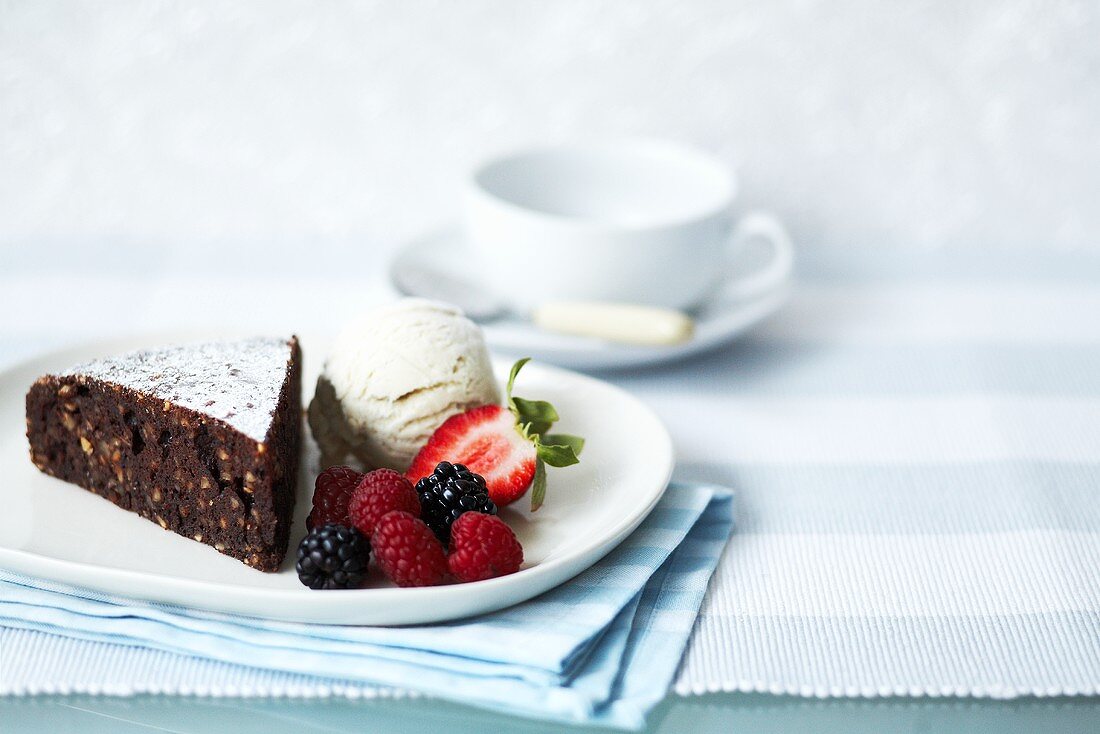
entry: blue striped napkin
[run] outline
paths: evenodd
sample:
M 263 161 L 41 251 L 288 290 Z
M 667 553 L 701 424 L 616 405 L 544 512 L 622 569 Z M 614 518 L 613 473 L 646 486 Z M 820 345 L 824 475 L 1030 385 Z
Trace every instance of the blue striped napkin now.
M 0 571 L 0 627 L 61 635 L 90 641 L 146 648 L 270 670 L 401 688 L 491 709 L 541 718 L 632 728 L 644 727 L 646 713 L 664 697 L 678 666 L 709 581 L 732 528 L 732 492 L 712 485 L 674 483 L 646 521 L 622 544 L 599 563 L 566 584 L 524 604 L 473 619 L 437 625 L 396 628 L 329 626 L 270 621 L 180 608 L 119 598 Z

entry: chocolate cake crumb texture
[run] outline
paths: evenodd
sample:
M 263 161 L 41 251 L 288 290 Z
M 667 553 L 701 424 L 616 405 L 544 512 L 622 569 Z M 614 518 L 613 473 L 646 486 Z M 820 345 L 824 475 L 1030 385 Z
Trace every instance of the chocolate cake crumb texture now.
M 286 553 L 294 504 L 301 435 L 301 354 L 296 338 L 216 342 L 141 351 L 81 364 L 61 373 L 39 377 L 27 394 L 27 431 L 32 462 L 43 472 L 80 486 L 165 528 L 214 548 L 262 571 L 277 571 Z

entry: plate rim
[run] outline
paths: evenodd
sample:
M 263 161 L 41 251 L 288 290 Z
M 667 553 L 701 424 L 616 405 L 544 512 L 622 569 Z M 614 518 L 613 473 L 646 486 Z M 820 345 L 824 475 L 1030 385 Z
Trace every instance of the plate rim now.
M 493 611 L 526 601 L 567 581 L 601 560 L 646 519 L 665 494 L 675 466 L 674 444 L 666 426 L 649 406 L 623 388 L 603 380 L 551 364 L 537 363 L 533 367 L 552 376 L 558 374 L 600 386 L 635 404 L 650 420 L 660 444 L 646 447 L 664 469 L 647 505 L 634 507 L 612 529 L 581 549 L 505 576 L 471 583 L 417 588 L 375 588 L 325 591 L 325 599 L 346 604 L 368 593 L 381 605 L 397 597 L 404 600 L 442 596 L 476 598 L 506 589 L 521 579 L 530 588 L 505 603 L 456 614 L 430 614 L 431 605 L 422 605 L 425 614 L 399 622 L 339 622 L 321 618 L 305 619 L 299 614 L 255 614 L 236 608 L 246 600 L 272 603 L 277 611 L 279 601 L 299 603 L 312 591 L 305 589 L 277 589 L 250 587 L 99 565 L 63 559 L 0 545 L 0 569 L 130 599 L 196 610 L 233 614 L 245 617 L 322 624 L 392 626 L 446 621 Z M 14 383 L 19 373 L 40 371 L 42 363 L 93 349 L 133 349 L 158 342 L 174 343 L 197 336 L 195 331 L 178 332 L 147 331 L 127 336 L 84 340 L 68 347 L 43 351 L 0 370 L 0 386 L 10 380 Z M 221 604 L 198 606 L 166 598 L 169 593 L 206 593 Z M 201 338 L 232 338 L 234 332 L 206 333 Z M 133 591 L 144 586 L 143 582 L 151 582 L 156 594 Z M 89 574 L 97 580 L 93 585 L 85 582 Z M 494 355 L 494 363 L 503 362 L 501 355 Z M 558 578 L 564 568 L 568 575 Z M 289 545 L 286 553 L 294 553 Z

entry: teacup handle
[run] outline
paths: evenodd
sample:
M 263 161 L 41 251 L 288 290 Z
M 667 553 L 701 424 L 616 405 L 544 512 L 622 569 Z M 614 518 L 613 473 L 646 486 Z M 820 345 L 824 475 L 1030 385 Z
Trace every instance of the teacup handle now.
M 721 289 L 725 296 L 740 300 L 754 299 L 774 290 L 789 278 L 793 265 L 793 247 L 790 237 L 785 228 L 773 214 L 755 210 L 741 217 L 733 229 L 729 242 L 730 263 L 750 240 L 759 239 L 765 240 L 771 246 L 772 252 L 770 259 L 767 263 L 755 271 L 730 279 Z

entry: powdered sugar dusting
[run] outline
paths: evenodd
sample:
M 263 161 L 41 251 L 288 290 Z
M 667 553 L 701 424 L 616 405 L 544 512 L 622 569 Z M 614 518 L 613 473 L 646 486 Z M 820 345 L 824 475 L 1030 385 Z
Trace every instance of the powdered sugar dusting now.
M 268 338 L 252 338 L 243 340 L 201 343 L 137 351 L 81 364 L 62 372 L 61 376 L 84 375 L 146 393 L 223 421 L 256 441 L 264 441 L 270 427 L 286 374 L 291 348 L 288 339 Z

